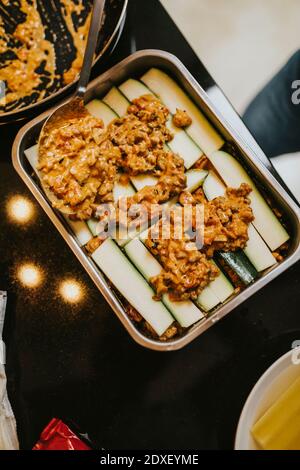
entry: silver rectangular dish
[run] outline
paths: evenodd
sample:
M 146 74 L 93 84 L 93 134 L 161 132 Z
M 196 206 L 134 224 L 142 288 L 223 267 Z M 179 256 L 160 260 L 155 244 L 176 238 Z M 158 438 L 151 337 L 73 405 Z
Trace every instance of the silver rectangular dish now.
M 259 187 L 272 199 L 283 215 L 291 238 L 287 257 L 280 263 L 263 273 L 261 277 L 226 303 L 217 307 L 213 313 L 190 328 L 179 338 L 164 342 L 149 338 L 142 334 L 131 321 L 127 315 L 119 299 L 111 289 L 103 276 L 91 258 L 83 251 L 70 228 L 61 216 L 53 209 L 39 186 L 32 175 L 32 171 L 24 153 L 25 150 L 36 143 L 42 126 L 45 120 L 52 111 L 47 111 L 24 126 L 19 132 L 14 142 L 12 154 L 14 167 L 32 193 L 66 241 L 91 278 L 134 340 L 143 346 L 154 350 L 165 351 L 177 350 L 186 345 L 230 312 L 248 298 L 300 259 L 300 210 L 274 177 L 262 163 L 253 150 L 245 143 L 241 137 L 224 119 L 210 101 L 207 95 L 179 60 L 171 54 L 156 50 L 146 50 L 135 53 L 90 83 L 87 94 L 87 101 L 104 96 L 112 86 L 118 85 L 129 77 L 139 77 L 153 66 L 164 70 L 177 81 L 203 112 L 227 142 L 234 145 L 244 166 L 251 172 L 253 178 Z

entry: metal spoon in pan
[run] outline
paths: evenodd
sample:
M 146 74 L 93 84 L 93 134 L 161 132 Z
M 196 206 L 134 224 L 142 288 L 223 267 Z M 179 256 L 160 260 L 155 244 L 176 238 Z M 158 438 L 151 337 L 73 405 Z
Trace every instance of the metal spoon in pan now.
M 41 162 L 44 154 L 47 151 L 44 147 L 47 138 L 55 129 L 60 128 L 70 119 L 83 118 L 89 114 L 84 105 L 84 97 L 89 80 L 99 33 L 102 23 L 105 6 L 105 0 L 94 0 L 90 26 L 85 53 L 76 92 L 71 100 L 57 108 L 48 118 L 44 124 L 41 131 L 38 144 L 38 155 L 39 163 Z M 59 199 L 43 181 L 41 177 L 41 184 L 45 193 L 51 202 L 53 206 L 58 208 L 63 214 L 73 214 L 74 212 L 68 205 L 64 205 L 61 199 Z

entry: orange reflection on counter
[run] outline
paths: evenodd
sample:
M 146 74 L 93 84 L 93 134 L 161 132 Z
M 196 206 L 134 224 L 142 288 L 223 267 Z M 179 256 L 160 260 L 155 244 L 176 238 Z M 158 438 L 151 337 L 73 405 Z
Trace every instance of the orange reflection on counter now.
M 24 286 L 30 288 L 36 288 L 42 283 L 43 279 L 44 276 L 42 271 L 39 267 L 32 263 L 27 263 L 20 266 L 17 271 L 17 276 L 19 280 L 23 285 Z
M 76 280 L 71 278 L 65 280 L 61 282 L 59 288 L 59 292 L 63 299 L 65 301 L 73 304 L 78 303 L 83 299 L 84 295 L 84 290 L 83 286 Z
M 32 202 L 24 196 L 17 195 L 11 197 L 8 201 L 6 207 L 9 218 L 13 221 L 17 223 L 24 224 L 28 223 L 34 216 L 35 212 L 34 206 Z

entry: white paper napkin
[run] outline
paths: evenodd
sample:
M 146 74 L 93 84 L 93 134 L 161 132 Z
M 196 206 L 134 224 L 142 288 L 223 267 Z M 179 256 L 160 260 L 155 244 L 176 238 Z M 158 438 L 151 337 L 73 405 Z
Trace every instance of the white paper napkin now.
M 19 446 L 16 429 L 16 423 L 14 415 L 8 398 L 6 386 L 6 377 L 4 365 L 5 365 L 5 346 L 2 337 L 6 306 L 6 301 L 7 297 L 5 292 L 0 291 L 0 450 L 18 450 Z

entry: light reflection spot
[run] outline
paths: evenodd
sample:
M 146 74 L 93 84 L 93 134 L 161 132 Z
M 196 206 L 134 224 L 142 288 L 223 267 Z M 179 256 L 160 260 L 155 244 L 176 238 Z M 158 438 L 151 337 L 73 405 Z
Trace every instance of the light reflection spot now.
M 10 219 L 15 222 L 23 224 L 27 223 L 33 218 L 35 210 L 34 211 L 34 206 L 30 200 L 23 196 L 18 195 L 12 197 L 8 200 L 6 208 L 7 208 L 7 212 Z
M 76 303 L 80 302 L 83 298 L 84 294 L 84 290 L 82 286 L 79 282 L 74 279 L 68 279 L 63 281 L 62 281 L 59 287 L 59 292 L 62 297 L 64 301 L 75 304 Z
M 37 266 L 31 263 L 26 263 L 28 264 L 24 264 L 19 267 L 17 272 L 17 276 L 20 282 L 26 287 L 30 288 L 34 288 L 38 287 L 41 283 L 43 279 L 43 274 L 40 268 Z

